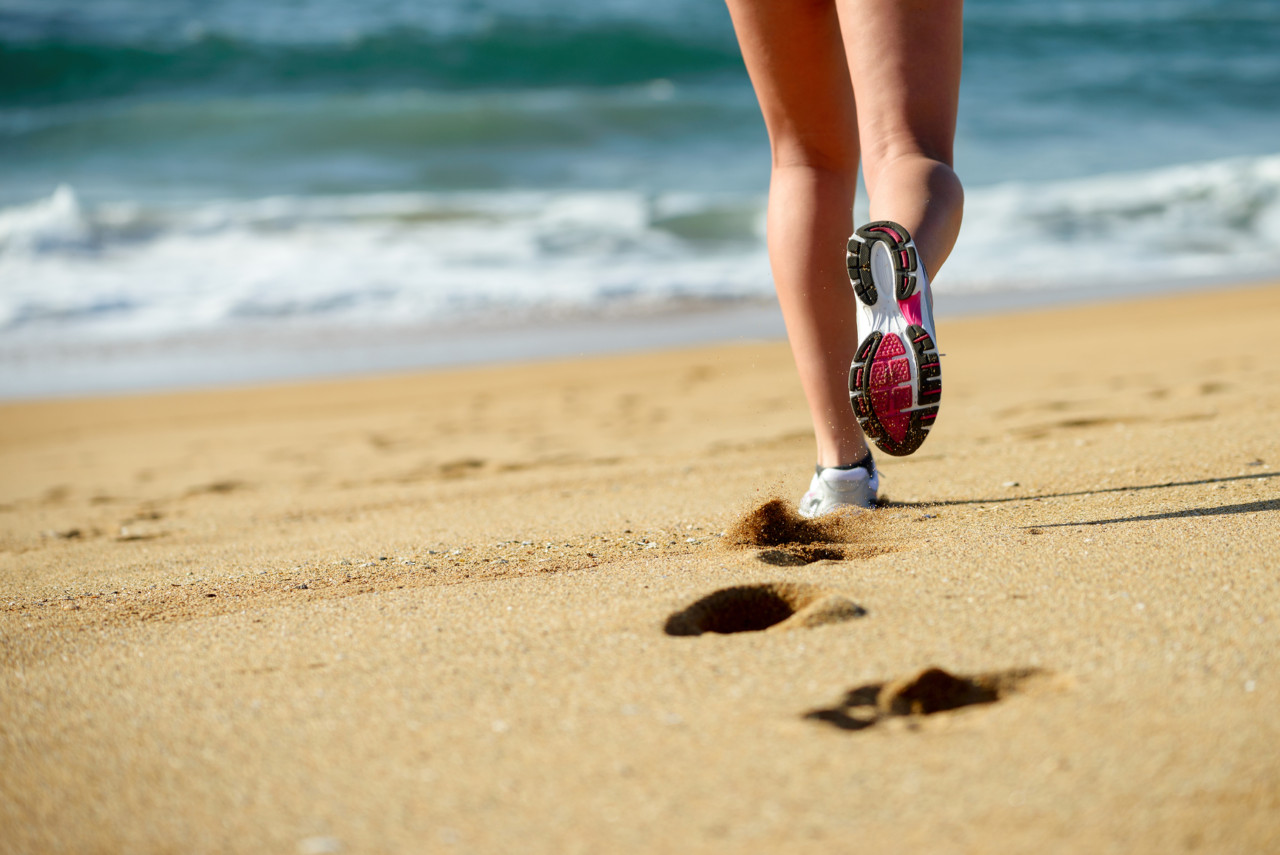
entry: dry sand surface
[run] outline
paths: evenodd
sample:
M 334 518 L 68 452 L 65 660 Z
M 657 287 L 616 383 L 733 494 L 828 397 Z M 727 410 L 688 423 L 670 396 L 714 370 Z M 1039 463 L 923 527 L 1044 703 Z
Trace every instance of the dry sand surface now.
M 785 513 L 807 484 L 813 457 L 806 416 L 785 344 L 768 343 L 245 390 L 5 405 L 0 414 L 0 851 L 7 852 L 1013 852 L 1280 852 L 1280 411 L 1280 286 L 943 322 L 944 398 L 937 430 L 915 457 L 882 460 L 886 504 L 872 513 L 801 527 Z

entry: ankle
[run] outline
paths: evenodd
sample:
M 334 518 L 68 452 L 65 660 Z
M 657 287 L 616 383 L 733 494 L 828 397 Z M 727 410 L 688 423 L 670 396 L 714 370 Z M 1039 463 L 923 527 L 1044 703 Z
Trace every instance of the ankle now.
M 875 470 L 875 465 L 874 458 L 870 450 L 867 450 L 864 456 L 853 463 L 831 466 L 820 464 L 815 464 L 815 474 L 820 475 L 826 470 L 848 471 L 856 469 L 864 469 L 868 472 L 874 474 Z
M 819 450 L 816 460 L 819 469 L 829 468 L 842 469 L 856 467 L 871 459 L 871 448 L 863 441 L 858 446 L 846 445 L 838 448 L 823 450 Z

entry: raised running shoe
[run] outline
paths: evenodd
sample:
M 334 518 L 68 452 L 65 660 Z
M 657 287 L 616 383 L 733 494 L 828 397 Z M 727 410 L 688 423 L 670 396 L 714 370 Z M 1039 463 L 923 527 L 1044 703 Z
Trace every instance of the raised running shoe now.
M 848 242 L 847 266 L 858 304 L 857 317 L 859 344 L 848 376 L 852 408 L 865 434 L 883 451 L 894 456 L 907 456 L 919 448 L 936 420 L 941 394 L 941 374 L 928 278 L 907 229 L 891 221 L 875 221 L 857 229 Z
M 826 468 L 818 467 L 809 488 L 800 501 L 798 512 L 801 517 L 812 518 L 846 507 L 865 509 L 873 507 L 877 495 L 879 479 L 873 461 L 848 469 Z

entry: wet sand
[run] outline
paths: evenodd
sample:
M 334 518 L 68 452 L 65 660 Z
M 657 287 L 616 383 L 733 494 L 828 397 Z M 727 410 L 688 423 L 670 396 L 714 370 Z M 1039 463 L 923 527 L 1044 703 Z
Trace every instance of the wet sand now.
M 792 505 L 806 486 L 813 461 L 806 415 L 785 345 L 772 342 L 264 388 L 0 405 L 0 851 L 547 852 L 847 852 L 854 849 L 953 852 L 1266 852 L 1280 846 L 1280 365 L 1271 342 L 1280 323 L 1280 285 L 948 321 L 941 327 L 945 391 L 938 426 L 919 454 L 881 460 L 885 506 L 867 515 L 767 538 L 745 522 L 775 497 Z

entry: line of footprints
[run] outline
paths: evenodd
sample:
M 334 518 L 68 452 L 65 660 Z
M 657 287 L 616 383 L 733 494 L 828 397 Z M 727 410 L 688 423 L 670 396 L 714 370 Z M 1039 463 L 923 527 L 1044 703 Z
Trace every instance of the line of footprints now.
M 932 667 L 898 680 L 862 685 L 849 690 L 836 705 L 809 711 L 804 717 L 850 731 L 866 729 L 890 718 L 924 716 L 997 701 L 1046 673 L 1038 669 L 1017 669 L 966 675 L 954 674 L 937 667 Z M 860 618 L 868 612 L 844 596 L 811 584 L 783 582 L 727 587 L 704 597 L 668 617 L 663 629 L 669 636 L 696 636 L 708 632 L 725 634 L 758 631 L 781 631 L 813 627 Z

